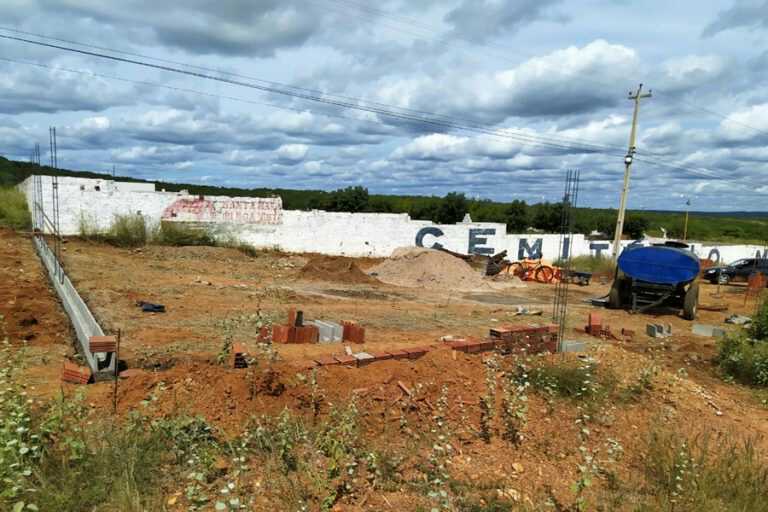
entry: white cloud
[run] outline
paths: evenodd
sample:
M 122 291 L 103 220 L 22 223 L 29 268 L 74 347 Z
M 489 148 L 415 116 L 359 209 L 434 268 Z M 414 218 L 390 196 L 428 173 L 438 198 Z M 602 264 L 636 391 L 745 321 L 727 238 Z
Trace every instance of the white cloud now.
M 300 161 L 304 159 L 309 150 L 309 146 L 302 144 L 283 144 L 276 151 L 277 156 L 283 160 L 294 161 Z

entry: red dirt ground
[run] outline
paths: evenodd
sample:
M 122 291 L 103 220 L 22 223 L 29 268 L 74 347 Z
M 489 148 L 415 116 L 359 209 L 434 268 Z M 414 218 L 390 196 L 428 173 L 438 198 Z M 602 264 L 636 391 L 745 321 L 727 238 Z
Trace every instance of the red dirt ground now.
M 125 250 L 73 240 L 65 245 L 65 267 L 106 330 L 123 329 L 123 355 L 130 368 L 145 368 L 119 381 L 119 414 L 126 414 L 151 398 L 151 413 L 159 416 L 177 412 L 200 414 L 233 435 L 253 415 L 276 413 L 287 407 L 301 414 L 310 415 L 309 388 L 292 363 L 309 357 L 342 352 L 340 345 L 277 345 L 280 360 L 269 371 L 228 369 L 213 362 L 226 336 L 255 347 L 258 332 L 253 314 L 282 321 L 290 305 L 304 310 L 307 318 L 354 319 L 367 328 L 366 343 L 353 349 L 376 351 L 436 343 L 443 334 L 486 336 L 488 328 L 505 322 L 520 324 L 549 321 L 552 286 L 534 284 L 504 293 L 463 294 L 366 284 L 302 279 L 305 256 L 267 253 L 252 258 L 230 249 L 149 247 L 141 250 Z M 626 457 L 614 467 L 623 480 L 636 479 L 648 433 L 662 426 L 692 436 L 704 433 L 724 438 L 757 437 L 758 449 L 768 450 L 768 412 L 747 388 L 720 380 L 712 360 L 716 353 L 715 340 L 691 335 L 690 323 L 672 313 L 655 316 L 630 314 L 624 311 L 596 310 L 583 300 L 605 294 L 608 286 L 595 284 L 587 288 L 571 287 L 568 338 L 593 342 L 589 353 L 605 371 L 611 370 L 625 386 L 637 380 L 641 370 L 654 365 L 661 369 L 650 392 L 637 402 L 609 404 L 595 419 L 589 444 L 603 453 L 609 438 L 621 442 Z M 441 386 L 450 387 L 450 421 L 460 423 L 462 403 L 470 423 L 476 429 L 484 378 L 484 354 L 469 355 L 441 349 L 414 361 L 384 361 L 361 368 L 331 367 L 318 370 L 318 382 L 325 395 L 323 411 L 356 395 L 366 431 L 383 447 L 407 447 L 409 434 L 400 430 L 400 418 L 408 401 L 408 430 L 427 431 Z M 495 439 L 489 447 L 474 437 L 458 435 L 451 470 L 473 482 L 492 481 L 532 498 L 548 486 L 567 502 L 579 459 L 575 405 L 563 399 L 552 412 L 539 395 L 531 392 L 525 440 L 518 449 Z M 70 332 L 56 302 L 52 297 L 29 241 L 8 232 L 0 232 L 1 275 L 0 310 L 9 320 L 12 340 L 35 333 L 30 344 L 63 355 Z M 702 285 L 701 303 L 727 303 L 729 312 L 701 311 L 698 322 L 721 326 L 727 313 L 749 313 L 753 306 L 743 306 L 743 288 L 725 286 L 717 299 L 715 286 Z M 598 311 L 617 334 L 623 327 L 637 332 L 632 340 L 604 341 L 579 333 L 590 311 Z M 408 499 L 395 492 L 372 496 L 363 509 L 351 504 L 339 510 L 411 510 Z M 99 407 L 111 407 L 111 382 L 87 386 L 89 400 Z M 59 389 L 57 366 L 36 365 L 33 374 L 52 390 Z M 671 323 L 674 336 L 661 341 L 644 335 L 647 322 Z M 166 314 L 143 314 L 134 303 L 139 300 L 165 303 Z M 517 304 L 544 311 L 543 317 L 513 315 Z M 398 383 L 412 390 L 423 385 L 423 392 L 410 404 Z M 576 354 L 543 356 L 552 363 L 576 359 Z M 19 322 L 30 315 L 38 319 L 38 325 L 23 328 Z

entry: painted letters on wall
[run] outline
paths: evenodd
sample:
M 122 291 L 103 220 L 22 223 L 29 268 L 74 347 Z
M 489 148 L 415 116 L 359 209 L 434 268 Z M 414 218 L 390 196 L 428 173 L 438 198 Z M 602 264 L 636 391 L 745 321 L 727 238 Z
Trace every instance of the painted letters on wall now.
M 214 223 L 223 222 L 237 224 L 268 224 L 273 225 L 280 224 L 282 220 L 282 202 L 280 198 L 251 198 L 223 199 L 215 197 L 208 199 L 203 196 L 193 198 L 182 197 L 176 200 L 163 211 L 161 219 L 165 221 Z

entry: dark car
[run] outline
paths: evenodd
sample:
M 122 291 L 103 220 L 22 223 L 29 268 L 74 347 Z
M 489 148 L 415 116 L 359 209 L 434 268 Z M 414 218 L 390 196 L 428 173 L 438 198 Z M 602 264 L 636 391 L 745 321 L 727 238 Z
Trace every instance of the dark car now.
M 735 281 L 747 281 L 749 275 L 755 272 L 760 272 L 768 276 L 768 259 L 760 258 L 747 258 L 738 260 L 726 266 L 714 267 L 708 269 L 703 273 L 703 278 L 714 284 L 718 283 L 725 284 Z

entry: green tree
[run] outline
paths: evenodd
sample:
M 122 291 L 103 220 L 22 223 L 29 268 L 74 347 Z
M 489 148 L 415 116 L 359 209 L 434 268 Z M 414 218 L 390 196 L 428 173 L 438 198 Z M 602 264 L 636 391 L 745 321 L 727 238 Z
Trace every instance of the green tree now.
M 364 211 L 368 208 L 369 198 L 369 194 L 367 188 L 358 186 L 335 190 L 331 193 L 326 206 L 326 210 L 341 212 L 359 212 Z
M 444 197 L 441 202 L 435 213 L 434 222 L 441 224 L 452 224 L 461 221 L 468 210 L 468 204 L 466 198 L 463 193 L 451 192 Z
M 635 215 L 629 215 L 626 220 L 623 227 L 623 233 L 630 236 L 633 239 L 640 239 L 650 226 L 650 222 L 646 217 Z
M 532 222 L 534 227 L 536 228 L 555 233 L 560 231 L 562 222 L 562 213 L 563 207 L 561 203 L 551 203 L 547 202 L 537 206 Z
M 522 233 L 528 226 L 529 222 L 528 207 L 524 201 L 515 200 L 507 206 L 504 211 L 506 225 L 507 225 L 507 233 Z

